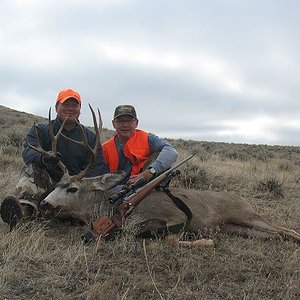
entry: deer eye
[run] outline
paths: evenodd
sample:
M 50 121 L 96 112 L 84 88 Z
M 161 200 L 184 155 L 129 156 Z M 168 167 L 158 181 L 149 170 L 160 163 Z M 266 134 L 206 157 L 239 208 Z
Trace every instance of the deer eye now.
M 71 187 L 67 189 L 67 193 L 73 193 L 77 192 L 78 188 L 74 187 Z

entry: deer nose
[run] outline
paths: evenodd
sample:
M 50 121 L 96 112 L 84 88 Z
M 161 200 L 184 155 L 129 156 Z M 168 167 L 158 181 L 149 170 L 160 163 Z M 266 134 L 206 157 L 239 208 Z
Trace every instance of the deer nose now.
M 52 206 L 53 205 L 49 204 L 50 203 L 44 200 L 42 200 L 39 205 L 39 209 L 43 212 L 51 210 Z

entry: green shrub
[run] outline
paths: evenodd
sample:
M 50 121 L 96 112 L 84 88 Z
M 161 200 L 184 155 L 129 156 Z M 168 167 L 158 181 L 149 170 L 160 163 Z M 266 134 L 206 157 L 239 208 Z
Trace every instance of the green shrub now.
M 226 153 L 224 153 L 224 156 L 230 159 L 245 161 L 249 160 L 251 157 L 247 154 L 249 153 L 238 150 L 230 150 Z
M 4 115 L 0 115 L 0 125 L 7 125 L 5 124 L 9 123 L 9 119 L 5 116 Z
M 291 161 L 287 160 L 282 160 L 281 162 L 280 160 L 279 166 L 278 164 L 279 170 L 286 171 L 292 171 L 294 169 L 294 165 Z
M 276 177 L 268 177 L 270 178 L 266 178 L 258 182 L 257 190 L 264 192 L 266 192 L 271 193 L 274 197 L 278 198 L 282 198 L 284 196 L 283 189 L 282 185 Z
M 12 130 L 8 135 L 9 141 L 10 139 L 10 144 L 14 146 L 15 147 L 21 147 L 24 143 L 24 133 L 23 133 L 19 131 Z
M 2 153 L 5 155 L 16 156 L 20 156 L 23 149 L 22 147 L 16 147 L 10 144 L 6 145 L 1 146 Z
M 174 180 L 173 183 L 175 186 L 180 187 L 191 189 L 191 188 L 203 190 L 207 189 L 209 184 L 209 177 L 206 170 L 203 169 L 196 166 L 187 165 L 181 172 L 181 175 Z

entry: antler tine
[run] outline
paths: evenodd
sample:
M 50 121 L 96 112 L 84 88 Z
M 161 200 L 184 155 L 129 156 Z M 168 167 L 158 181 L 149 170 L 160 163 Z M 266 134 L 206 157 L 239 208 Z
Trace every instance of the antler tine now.
M 40 153 L 43 155 L 50 157 L 57 157 L 57 150 L 56 150 L 58 138 L 62 131 L 64 126 L 67 119 L 67 118 L 64 120 L 57 134 L 55 135 L 54 135 L 52 126 L 51 125 L 51 107 L 49 108 L 48 121 L 48 131 L 51 141 L 51 151 L 49 152 L 43 149 L 41 145 L 40 140 L 38 133 L 37 127 L 35 121 L 33 126 L 34 128 L 34 134 L 36 138 L 37 147 L 36 145 L 36 147 L 32 145 L 27 142 L 27 145 L 31 148 Z M 68 171 L 64 164 L 60 161 L 58 163 L 59 168 L 61 169 L 64 174 L 68 174 Z
M 48 131 L 51 141 L 51 150 L 56 153 L 56 146 L 55 139 L 52 126 L 51 125 L 51 107 L 49 108 L 48 117 Z
M 52 126 L 51 125 L 51 107 L 49 108 L 48 125 L 48 129 L 49 135 L 51 139 L 51 143 L 52 147 L 51 148 L 51 152 L 52 156 L 57 156 L 57 142 L 59 137 L 62 133 L 62 131 L 66 122 L 68 118 L 68 116 L 66 116 L 66 117 L 62 123 L 56 135 L 54 135 Z
M 92 153 L 93 153 L 93 149 L 89 145 L 87 137 L 83 127 L 78 121 L 75 117 L 73 117 L 78 125 L 81 132 L 82 139 L 83 139 L 82 141 L 78 141 L 71 138 L 67 136 L 62 133 L 61 134 L 64 138 L 72 142 L 76 143 L 85 147 Z
M 96 135 L 95 145 L 93 149 L 91 147 L 88 142 L 88 140 L 85 131 L 83 127 L 76 118 L 73 117 L 77 123 L 80 129 L 82 137 L 82 140 L 80 141 L 75 140 L 67 136 L 62 133 L 60 133 L 65 139 L 83 146 L 90 152 L 91 156 L 91 158 L 88 164 L 84 170 L 83 170 L 73 178 L 74 181 L 79 180 L 81 180 L 88 172 L 97 158 L 97 154 L 98 150 L 101 146 L 100 135 L 100 133 L 102 129 L 102 120 L 99 108 L 98 110 L 99 120 L 99 126 L 98 126 L 96 117 L 95 113 L 90 104 L 89 103 L 89 107 L 91 111 L 93 119 L 94 127 L 94 128 Z
M 90 104 L 88 104 L 90 109 L 92 113 L 93 120 L 94 126 L 96 137 L 96 141 L 95 145 L 94 150 L 98 148 L 101 143 L 100 136 L 102 129 L 102 125 L 103 125 L 101 116 L 99 108 L 97 108 L 99 120 L 99 125 L 98 127 L 95 113 Z
M 95 113 L 90 104 L 89 103 L 89 107 L 91 111 L 93 119 L 95 134 L 96 134 L 96 138 L 95 145 L 93 149 L 88 144 L 86 135 L 83 129 L 82 128 L 84 143 L 80 142 L 78 142 L 87 147 L 91 154 L 91 158 L 88 164 L 84 170 L 83 170 L 77 175 L 76 176 L 74 180 L 81 180 L 88 172 L 97 158 L 98 149 L 101 147 L 100 137 L 100 133 L 102 128 L 102 120 L 99 108 L 98 110 L 99 120 L 99 127 L 98 127 Z
M 51 107 L 49 108 L 48 121 L 48 132 L 51 139 L 51 151 L 50 156 L 57 157 L 57 142 L 59 137 L 62 133 L 62 131 L 66 122 L 68 118 L 68 116 L 64 119 L 56 135 L 54 135 L 52 126 L 51 125 Z M 61 169 L 64 174 L 68 174 L 68 171 L 65 165 L 60 161 L 58 163 L 58 167 Z
M 36 122 L 34 122 L 33 127 L 34 133 L 36 140 L 37 146 L 35 146 L 31 145 L 28 141 L 26 142 L 29 147 L 38 152 L 44 155 L 48 155 L 50 154 L 41 147 L 41 146 L 39 137 L 37 129 Z

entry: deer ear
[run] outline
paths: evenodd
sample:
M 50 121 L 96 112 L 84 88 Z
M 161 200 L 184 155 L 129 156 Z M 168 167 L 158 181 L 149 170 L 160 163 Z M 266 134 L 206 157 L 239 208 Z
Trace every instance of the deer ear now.
M 100 190 L 105 191 L 103 190 L 108 190 L 114 187 L 120 183 L 126 175 L 125 172 L 121 171 L 122 172 L 113 173 L 109 173 L 93 178 L 93 189 L 96 190 Z

